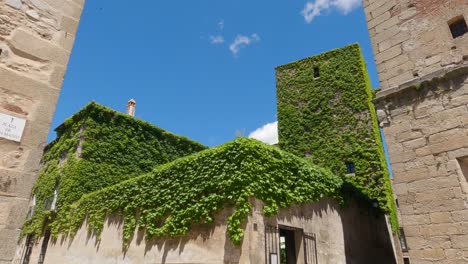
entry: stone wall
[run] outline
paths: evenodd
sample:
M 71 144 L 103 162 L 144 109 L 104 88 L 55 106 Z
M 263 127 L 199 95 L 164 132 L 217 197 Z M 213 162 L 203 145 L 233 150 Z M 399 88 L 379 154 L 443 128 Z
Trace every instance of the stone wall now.
M 42 152 L 45 145 L 51 122 L 74 40 L 83 6 L 85 0 L 1 0 L 0 5 L 0 112 L 26 120 L 26 126 L 20 143 L 0 138 L 0 242 L 0 263 L 9 263 L 13 257 L 18 240 L 19 230 L 27 214 L 31 190 L 38 172 Z
M 468 60 L 468 34 L 453 40 L 448 24 L 453 19 L 462 15 L 468 20 L 468 1 L 462 0 L 363 0 L 369 31 L 371 38 L 381 86 L 383 90 L 396 87 L 405 82 L 419 78 L 448 66 L 461 63 Z
M 109 218 L 103 230 L 100 241 L 88 233 L 85 225 L 80 229 L 74 239 L 62 237 L 49 243 L 44 263 L 77 263 L 81 264 L 92 263 L 227 263 L 270 263 L 265 261 L 266 253 L 265 242 L 269 243 L 266 234 L 267 226 L 276 227 L 282 225 L 300 229 L 304 232 L 316 235 L 318 263 L 365 263 L 395 264 L 390 238 L 389 228 L 383 215 L 375 212 L 371 209 L 353 202 L 344 208 L 332 200 L 325 199 L 320 202 L 293 206 L 287 209 L 282 209 L 276 217 L 266 218 L 262 215 L 263 203 L 253 200 L 254 208 L 245 226 L 245 236 L 241 246 L 233 245 L 226 232 L 226 225 L 227 217 L 232 213 L 230 208 L 218 213 L 213 224 L 194 226 L 187 235 L 179 238 L 145 240 L 143 232 L 138 232 L 133 238 L 127 250 L 122 249 L 122 223 L 119 217 L 113 217 Z M 38 241 L 31 257 L 31 263 L 36 263 L 39 257 L 42 241 Z M 302 245 L 297 264 L 304 263 L 304 249 Z M 279 247 L 278 238 L 278 233 L 274 233 L 276 238 L 274 247 Z
M 410 259 L 411 263 L 466 263 L 468 259 L 468 187 L 460 163 L 468 154 L 468 33 L 454 39 L 448 25 L 459 18 L 468 19 L 468 0 L 363 0 L 364 6 L 381 84 L 381 89 L 375 99 L 380 124 L 383 128 L 388 146 L 389 156 L 393 171 L 393 188 L 399 203 L 400 223 L 406 236 L 409 251 L 402 254 Z
M 388 146 L 389 155 L 394 174 L 393 187 L 398 199 L 401 224 L 405 233 L 412 263 L 465 263 L 468 259 L 468 185 L 458 159 L 468 156 L 468 68 L 464 67 L 451 72 L 442 79 L 433 80 L 417 88 L 411 87 L 379 99 L 378 106 Z

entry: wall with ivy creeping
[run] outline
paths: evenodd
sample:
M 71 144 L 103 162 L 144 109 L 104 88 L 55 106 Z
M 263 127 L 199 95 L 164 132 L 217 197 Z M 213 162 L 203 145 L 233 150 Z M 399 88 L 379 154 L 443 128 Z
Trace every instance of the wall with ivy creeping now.
M 358 43 L 281 66 L 276 69 L 279 142 L 281 148 L 299 156 L 304 156 L 315 164 L 329 169 L 338 175 L 342 176 L 363 194 L 378 201 L 380 207 L 390 214 L 393 230 L 398 232 L 398 224 L 391 186 L 379 130 L 378 123 L 374 107 L 371 101 L 373 97 L 372 91 L 365 64 Z M 355 171 L 355 176 L 345 176 L 347 171 L 346 163 L 354 163 Z
M 33 218 L 27 221 L 23 228 L 23 234 L 41 235 L 45 225 L 52 224 L 56 221 L 56 213 L 49 210 L 44 206 L 51 203 L 54 194 L 54 190 L 58 189 L 57 213 L 68 212 L 71 204 L 80 199 L 83 195 L 115 184 L 150 171 L 156 166 L 169 162 L 181 157 L 206 149 L 203 145 L 183 137 L 173 134 L 146 122 L 113 110 L 93 102 L 74 115 L 57 128 L 57 139 L 48 145 L 43 156 L 43 167 L 33 190 L 37 203 Z
M 278 208 L 285 208 L 294 203 L 301 203 L 320 200 L 324 197 L 334 197 L 340 201 L 343 201 L 342 189 L 343 181 L 329 171 L 313 165 L 306 160 L 252 139 L 239 138 L 221 146 L 194 154 L 161 166 L 149 173 L 84 196 L 65 211 L 60 211 L 56 221 L 51 224 L 53 235 L 64 233 L 73 235 L 79 228 L 85 218 L 91 231 L 99 235 L 103 228 L 106 216 L 117 212 L 124 216 L 124 243 L 129 241 L 137 227 L 146 230 L 146 238 L 184 235 L 194 223 L 212 223 L 215 214 L 226 207 L 233 207 L 234 210 L 227 223 L 230 239 L 238 245 L 242 240 L 244 230 L 242 226 L 251 210 L 250 197 L 254 197 L 265 202 L 263 213 L 268 216 L 276 214 Z

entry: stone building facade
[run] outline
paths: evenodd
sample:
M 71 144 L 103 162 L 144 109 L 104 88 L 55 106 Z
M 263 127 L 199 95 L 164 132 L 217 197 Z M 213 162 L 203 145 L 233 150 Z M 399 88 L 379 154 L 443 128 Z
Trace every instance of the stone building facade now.
M 20 140 L 16 141 L 0 138 L 0 263 L 10 263 L 14 256 L 21 226 L 27 215 L 31 189 L 37 176 L 41 158 L 66 69 L 84 3 L 84 0 L 1 0 L 0 5 L 0 113 L 21 120 L 25 120 L 25 127 Z
M 380 124 L 383 129 L 388 146 L 389 156 L 393 171 L 393 185 L 399 207 L 404 263 L 466 263 L 468 259 L 468 169 L 468 38 L 466 22 L 468 18 L 468 1 L 464 0 L 364 0 L 364 6 L 378 70 L 381 87 L 375 99 Z

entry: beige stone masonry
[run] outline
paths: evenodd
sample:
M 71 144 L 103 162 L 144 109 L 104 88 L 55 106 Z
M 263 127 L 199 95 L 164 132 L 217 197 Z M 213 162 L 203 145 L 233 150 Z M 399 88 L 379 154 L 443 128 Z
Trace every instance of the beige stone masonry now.
M 15 255 L 20 229 L 28 212 L 31 190 L 38 173 L 40 161 L 55 108 L 72 48 L 84 2 L 80 0 L 1 0 L 0 5 L 0 88 L 0 112 L 6 114 L 25 119 L 26 123 L 22 137 L 19 143 L 0 138 L 0 242 L 0 263 L 10 263 Z
M 391 161 L 394 174 L 394 190 L 399 200 L 401 220 L 401 224 L 405 231 L 409 248 L 409 254 L 413 263 L 444 263 L 441 261 L 459 261 L 463 263 L 464 259 L 463 255 L 453 253 L 457 250 L 468 251 L 467 245 L 465 241 L 468 230 L 468 212 L 467 208 L 468 192 L 462 188 L 463 180 L 456 159 L 468 155 L 468 130 L 464 121 L 468 113 L 468 103 L 463 100 L 468 91 L 466 83 L 467 73 L 459 76 L 451 76 L 451 82 L 435 82 L 417 90 L 413 88 L 401 91 L 397 96 L 383 98 L 377 105 L 379 109 L 384 109 L 390 122 L 388 127 L 384 127 Z M 395 117 L 390 113 L 396 113 Z
M 369 5 L 365 7 L 367 19 L 376 61 L 378 67 L 381 86 L 383 90 L 395 87 L 405 82 L 430 73 L 449 65 L 455 65 L 463 62 L 464 56 L 468 54 L 468 34 L 453 40 L 447 23 L 454 18 L 463 15 L 468 19 L 468 2 L 458 0 L 434 1 L 420 0 L 371 0 Z M 402 64 L 409 61 L 410 63 Z

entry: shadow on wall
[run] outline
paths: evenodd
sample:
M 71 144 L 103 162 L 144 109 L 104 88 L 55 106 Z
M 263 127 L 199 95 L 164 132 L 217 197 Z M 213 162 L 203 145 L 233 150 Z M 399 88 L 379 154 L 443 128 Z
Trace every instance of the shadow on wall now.
M 352 200 L 348 201 L 346 205 L 342 206 L 332 199 L 324 199 L 319 202 L 293 206 L 287 209 L 282 209 L 279 214 L 278 219 L 278 224 L 300 228 L 307 233 L 312 233 L 316 235 L 316 255 L 318 263 L 338 263 L 346 260 L 346 264 L 396 264 L 393 252 L 392 240 L 385 217 L 378 209 L 370 208 L 367 202 Z M 307 257 L 314 258 L 309 252 L 304 252 Z M 308 260 L 308 261 L 315 264 L 314 260 Z
M 388 225 L 384 214 L 373 208 L 366 208 L 364 204 L 358 208 L 354 205 L 342 209 L 343 232 L 346 256 L 346 263 L 351 264 L 372 264 L 376 263 L 383 264 L 395 264 L 396 262 L 393 251 L 391 230 Z
M 121 216 L 117 214 L 113 214 L 106 219 L 105 225 L 100 239 L 95 232 L 83 232 L 87 227 L 86 220 L 82 225 L 79 231 L 74 237 L 66 236 L 62 236 L 56 241 L 52 241 L 48 246 L 54 248 L 47 253 L 51 258 L 48 262 L 53 263 L 56 256 L 62 257 L 71 253 L 71 255 L 77 255 L 81 252 L 91 255 L 83 256 L 88 260 L 83 263 L 100 263 L 100 259 L 104 259 L 110 263 L 117 258 L 122 259 L 126 259 L 131 263 L 138 263 L 144 259 L 150 259 L 152 263 L 173 263 L 175 258 L 181 257 L 182 264 L 186 262 L 183 260 L 191 261 L 186 263 L 202 263 L 207 259 L 216 260 L 225 263 L 239 263 L 242 252 L 242 247 L 233 244 L 226 229 L 226 224 L 228 216 L 232 214 L 233 209 L 227 209 L 218 213 L 215 218 L 215 222 L 211 224 L 195 224 L 186 235 L 169 238 L 154 238 L 147 240 L 145 229 L 137 229 L 131 238 L 128 247 L 124 247 L 122 240 L 123 221 Z M 91 248 L 95 249 L 92 251 L 88 250 Z M 185 247 L 189 247 L 188 251 Z M 220 246 L 224 243 L 223 247 Z

